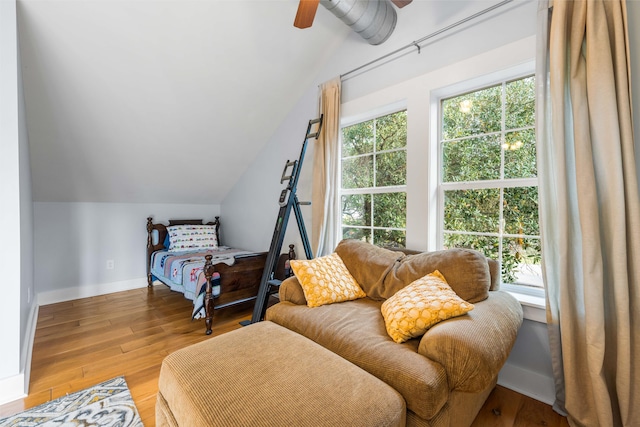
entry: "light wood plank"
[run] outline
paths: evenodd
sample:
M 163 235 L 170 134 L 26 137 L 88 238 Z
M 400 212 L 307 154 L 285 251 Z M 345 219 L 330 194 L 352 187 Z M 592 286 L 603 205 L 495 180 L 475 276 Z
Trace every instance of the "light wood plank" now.
M 79 336 L 83 336 L 94 333 L 95 330 L 101 328 L 107 328 L 112 325 L 109 319 L 105 319 L 102 321 L 89 324 L 81 324 L 79 320 L 70 321 L 56 325 L 43 327 L 37 330 L 36 335 L 34 339 L 34 343 L 43 344 L 52 341 L 58 341 L 62 338 L 69 341 L 74 335 Z
M 42 357 L 42 363 L 32 367 L 31 376 L 38 379 L 57 374 L 61 371 L 73 370 L 91 363 L 96 360 L 100 360 L 123 354 L 122 350 L 118 347 L 112 345 L 98 350 L 88 349 L 80 349 L 65 355 L 63 359 L 56 354 L 49 357 Z
M 92 333 L 80 334 L 74 334 L 68 339 L 60 339 L 54 342 L 38 342 L 38 339 L 34 340 L 33 351 L 34 354 L 39 353 L 50 355 L 63 354 L 75 350 L 85 348 L 102 342 L 134 334 L 130 327 L 114 328 L 110 326 L 107 326 L 95 329 Z

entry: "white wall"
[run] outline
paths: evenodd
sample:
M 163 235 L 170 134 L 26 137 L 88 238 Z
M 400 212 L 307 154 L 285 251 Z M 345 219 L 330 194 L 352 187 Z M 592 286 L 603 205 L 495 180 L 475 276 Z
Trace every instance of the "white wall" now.
M 34 304 L 30 299 L 33 282 L 33 262 L 31 184 L 22 84 L 19 74 L 19 60 L 17 52 L 16 1 L 0 1 L 0 198 L 2 205 L 0 212 L 0 223 L 4 225 L 0 250 L 0 269 L 3 273 L 3 289 L 0 301 L 0 341 L 4 347 L 0 354 L 0 403 L 24 396 L 25 382 L 26 354 L 29 350 L 30 319 L 34 316 Z
M 21 243 L 20 228 L 20 197 L 18 104 L 17 49 L 15 14 L 15 1 L 1 1 L 0 6 L 0 56 L 0 142 L 0 183 L 0 199 L 3 205 L 0 211 L 0 220 L 2 224 L 11 224 L 15 226 L 5 227 L 3 234 L 4 245 L 0 245 L 0 261 L 6 274 L 3 280 L 3 296 L 0 300 L 0 322 L 3 326 L 0 335 L 0 340 L 12 351 L 0 352 L 0 379 L 19 373 L 20 327 L 20 303 L 20 247 Z
M 515 41 L 535 34 L 537 1 L 515 1 L 443 33 L 431 37 L 423 43 L 420 51 L 413 47 L 393 57 L 399 58 L 390 62 L 382 61 L 364 74 L 354 73 L 346 77 L 342 95 L 343 102 L 350 101 L 370 94 L 375 91 L 425 74 Z M 496 4 L 496 1 L 472 1 L 473 8 L 469 7 L 461 9 L 461 13 L 449 16 L 445 13 L 437 14 L 446 7 L 459 8 L 461 1 L 447 2 L 448 6 L 434 1 L 435 6 L 426 17 L 416 6 L 415 2 L 402 11 L 410 14 L 402 24 L 410 28 L 397 28 L 396 32 L 405 31 L 403 46 L 429 35 L 427 28 L 445 29 L 449 23 L 457 22 Z M 346 64 L 354 53 L 343 50 L 336 55 L 336 62 Z M 375 58 L 370 58 L 340 70 L 341 75 Z M 378 53 L 376 56 L 395 51 L 390 49 Z M 423 24 L 431 20 L 437 20 L 430 25 Z
M 20 288 L 21 292 L 20 302 L 21 314 L 20 320 L 21 354 L 21 371 L 25 373 L 25 390 L 28 390 L 31 356 L 31 352 L 37 319 L 37 304 L 35 299 L 34 278 L 34 248 L 33 225 L 32 180 L 31 174 L 29 141 L 27 129 L 25 103 L 22 76 L 20 72 L 18 73 L 19 131 L 20 209 L 20 227 L 21 243 L 20 248 L 21 266 L 20 270 L 21 276 Z M 21 61 L 18 55 L 18 70 L 21 70 Z
M 212 220 L 221 213 L 218 205 L 94 203 L 68 203 L 34 202 L 35 280 L 39 305 L 146 286 L 146 218 L 151 215 L 155 222 L 167 223 L 168 219 L 199 219 Z M 114 260 L 114 269 L 107 269 L 107 260 Z M 220 219 L 224 231 L 224 218 Z M 221 239 L 224 244 L 224 233 Z
M 228 237 L 233 244 L 251 250 L 265 250 L 269 248 L 278 210 L 277 199 L 284 184 L 278 183 L 286 160 L 298 157 L 308 120 L 317 117 L 317 86 L 324 82 L 425 36 L 426 28 L 443 28 L 491 5 L 494 2 L 477 1 L 473 2 L 415 2 L 399 12 L 399 23 L 390 39 L 381 46 L 368 46 L 355 32 L 318 73 L 314 83 L 306 92 L 275 133 L 271 136 L 255 162 L 247 170 L 221 204 L 222 215 L 234 218 L 234 224 L 228 231 Z M 413 52 L 393 62 L 348 79 L 343 85 L 342 102 L 355 101 L 383 88 L 392 86 L 458 61 L 535 34 L 537 2 L 529 1 L 510 4 L 434 39 L 418 53 Z M 310 144 L 298 189 L 299 200 L 310 200 L 313 144 Z M 290 220 L 285 244 L 296 241 L 298 234 L 294 220 Z M 308 230 L 310 230 L 310 207 L 301 206 Z M 421 101 L 428 101 L 428 94 Z
M 549 342 L 546 323 L 540 322 L 525 318 L 519 332 L 513 348 L 505 364 L 499 374 L 498 383 L 506 387 L 553 406 L 555 399 L 555 392 Z
M 308 91 L 290 113 L 286 122 L 278 128 L 270 143 L 257 156 L 258 160 L 251 166 L 238 182 L 222 204 L 222 216 L 234 219 L 228 223 L 225 233 L 229 240 L 228 245 L 254 251 L 265 251 L 269 249 L 279 210 L 278 198 L 288 182 L 280 184 L 283 169 L 288 160 L 295 160 L 299 158 L 309 119 L 316 119 L 317 114 L 315 94 Z M 310 140 L 307 145 L 307 149 L 301 171 L 297 194 L 300 201 L 309 201 L 311 197 L 311 175 L 313 162 L 314 140 Z M 283 246 L 294 243 L 299 257 L 304 254 L 295 219 L 292 212 Z M 307 232 L 310 233 L 311 225 L 310 206 L 301 206 Z

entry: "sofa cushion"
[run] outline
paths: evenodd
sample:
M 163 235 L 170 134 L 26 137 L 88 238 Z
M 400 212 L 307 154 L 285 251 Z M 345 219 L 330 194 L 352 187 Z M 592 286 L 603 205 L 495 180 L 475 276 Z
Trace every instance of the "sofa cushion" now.
M 501 275 L 500 266 L 499 262 L 491 258 L 487 258 L 487 260 L 489 267 L 491 279 L 490 291 L 495 291 L 500 290 Z
M 362 241 L 351 239 L 346 239 L 339 242 L 335 251 L 341 258 L 347 268 L 369 298 L 377 300 L 386 299 L 393 295 L 397 290 L 387 289 L 384 280 L 389 273 L 399 262 L 407 256 L 403 253 L 382 248 Z M 424 273 L 427 274 L 434 270 L 434 269 Z
M 298 280 L 294 275 L 284 280 L 281 284 L 278 290 L 278 293 L 280 301 L 289 301 L 295 304 L 300 305 L 305 305 L 307 304 L 305 296 L 301 286 Z
M 408 408 L 424 419 L 430 419 L 438 413 L 449 399 L 449 387 L 446 374 L 441 364 L 435 362 L 417 352 L 418 340 L 413 339 L 401 344 L 396 343 L 387 335 L 383 319 L 380 313 L 381 302 L 364 298 L 357 300 L 311 308 L 305 305 L 298 305 L 288 302 L 280 302 L 267 310 L 265 319 L 272 321 L 303 335 L 344 358 L 387 383 L 403 396 Z
M 486 299 L 492 282 L 491 275 L 487 259 L 483 254 L 473 250 L 456 248 L 439 251 L 407 255 L 403 253 L 381 248 L 362 241 L 346 239 L 341 241 L 336 248 L 336 252 L 341 258 L 351 274 L 360 285 L 369 298 L 376 300 L 388 299 L 399 290 L 416 280 L 436 270 L 440 271 L 446 278 L 452 289 L 463 299 L 471 303 L 475 303 Z
M 439 322 L 453 317 L 462 315 L 473 309 L 473 305 L 460 298 L 447 283 L 445 278 L 437 270 L 432 273 L 418 279 L 400 290 L 382 304 L 381 309 L 387 332 L 395 342 L 401 343 L 413 338 L 421 336 L 431 327 Z
M 487 264 L 488 262 L 491 278 L 490 291 L 495 291 L 500 290 L 500 284 L 501 280 L 500 273 L 501 275 L 499 262 L 491 258 L 487 258 Z M 384 247 L 387 249 L 394 251 L 398 251 L 403 253 L 407 255 L 419 254 L 425 251 L 421 251 L 404 248 L 392 247 Z
M 329 255 L 309 260 L 291 260 L 290 265 L 295 275 L 298 279 L 303 290 L 305 298 L 309 307 L 316 307 L 327 304 L 352 300 L 365 297 L 366 295 L 345 266 L 338 254 L 334 253 Z

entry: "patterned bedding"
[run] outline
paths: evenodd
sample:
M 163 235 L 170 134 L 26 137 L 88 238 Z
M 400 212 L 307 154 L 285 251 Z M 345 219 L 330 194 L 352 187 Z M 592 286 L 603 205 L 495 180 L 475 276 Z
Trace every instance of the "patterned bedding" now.
M 218 263 L 224 263 L 228 265 L 233 265 L 235 261 L 235 256 L 239 255 L 250 254 L 250 252 L 221 246 L 215 249 L 210 249 L 197 251 L 181 252 L 170 252 L 166 250 L 157 251 L 152 254 L 151 261 L 151 273 L 154 279 L 160 280 L 167 285 L 173 290 L 183 293 L 185 297 L 191 300 L 195 300 L 199 292 L 198 284 L 205 282 L 203 270 L 205 259 L 205 255 L 210 254 L 213 256 L 212 262 L 214 265 Z

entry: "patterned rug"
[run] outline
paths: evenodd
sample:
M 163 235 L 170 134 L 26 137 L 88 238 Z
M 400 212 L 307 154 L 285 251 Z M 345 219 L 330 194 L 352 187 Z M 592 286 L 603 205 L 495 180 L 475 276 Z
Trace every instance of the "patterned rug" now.
M 44 427 L 83 426 L 118 427 L 139 427 L 143 426 L 124 377 L 118 377 L 102 383 L 43 404 L 12 416 L 0 419 L 0 427 L 27 427 L 40 426 Z

